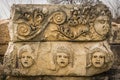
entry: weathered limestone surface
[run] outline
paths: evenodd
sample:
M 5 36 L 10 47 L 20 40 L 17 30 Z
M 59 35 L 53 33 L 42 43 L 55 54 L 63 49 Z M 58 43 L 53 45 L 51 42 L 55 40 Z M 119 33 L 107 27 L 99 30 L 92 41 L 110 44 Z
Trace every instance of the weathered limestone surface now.
M 3 45 L 2 43 L 0 46 L 0 56 L 4 56 L 5 53 L 7 49 L 8 45 L 7 43 Z
M 0 80 L 2 80 L 3 77 L 2 76 L 4 72 L 3 59 L 3 57 L 6 51 L 8 46 L 9 38 L 8 26 L 7 26 L 9 22 L 9 20 L 0 20 Z
M 0 56 L 3 56 L 5 52 L 7 49 L 8 44 L 10 37 L 9 38 L 8 26 L 7 26 L 9 22 L 9 20 L 0 20 Z
M 7 44 L 9 41 L 9 37 L 8 26 L 7 26 L 9 22 L 8 21 L 10 20 L 5 20 L 1 21 L 0 19 L 0 44 Z
M 29 77 L 31 76 L 27 77 L 17 77 L 13 76 L 6 79 L 9 80 L 94 80 L 90 77 L 86 77 L 88 78 L 82 77 L 57 77 L 53 76 L 55 77 L 51 76 L 47 76 L 37 77 L 39 76 L 35 77 Z
M 107 41 L 109 37 L 109 33 L 111 30 L 111 23 L 110 18 L 111 20 L 111 15 L 109 10 L 106 6 L 102 4 L 90 5 L 82 4 L 84 5 L 14 5 L 12 8 L 12 13 L 11 20 L 9 25 L 9 29 L 11 41 L 9 42 L 9 46 L 5 54 L 4 61 L 5 70 L 4 71 L 7 75 L 12 76 L 46 76 L 65 76 L 64 79 L 72 80 L 83 80 L 91 80 L 90 76 L 91 76 L 102 73 L 109 70 L 113 64 L 114 60 L 114 56 L 112 51 L 111 50 Z M 74 77 L 73 79 L 71 78 L 67 78 L 65 79 L 65 77 Z M 58 78 L 58 80 L 62 79 L 63 80 L 63 78 L 59 77 Z M 81 78 L 76 78 L 79 77 Z

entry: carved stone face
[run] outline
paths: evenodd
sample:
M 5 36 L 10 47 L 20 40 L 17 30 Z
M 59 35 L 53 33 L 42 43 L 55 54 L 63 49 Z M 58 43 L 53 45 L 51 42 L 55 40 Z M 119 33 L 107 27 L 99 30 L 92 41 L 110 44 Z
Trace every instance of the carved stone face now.
M 109 18 L 106 16 L 100 16 L 96 18 L 94 25 L 95 31 L 100 35 L 106 35 L 109 31 L 110 28 L 109 23 Z
M 56 56 L 57 54 L 56 58 L 57 56 L 56 60 L 57 59 L 56 61 L 59 66 L 62 67 L 66 67 L 69 63 L 69 55 L 65 53 L 57 53 Z
M 98 68 L 102 67 L 104 65 L 105 61 L 105 54 L 101 52 L 95 52 L 92 56 L 92 62 L 93 66 L 97 67 Z
M 34 62 L 34 61 L 30 53 L 26 51 L 27 52 L 23 52 L 21 55 L 21 62 L 23 66 L 23 67 L 27 68 L 32 66 Z

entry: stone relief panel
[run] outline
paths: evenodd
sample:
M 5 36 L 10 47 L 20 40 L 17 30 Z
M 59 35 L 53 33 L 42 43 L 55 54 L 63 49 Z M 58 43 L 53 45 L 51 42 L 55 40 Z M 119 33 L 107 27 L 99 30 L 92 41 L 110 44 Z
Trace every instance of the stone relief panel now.
M 110 69 L 113 64 L 114 58 L 112 51 L 111 51 L 108 43 L 107 40 L 110 34 L 109 33 L 111 29 L 111 14 L 109 10 L 105 5 L 101 4 L 92 5 L 88 4 L 88 5 L 84 4 L 80 5 L 30 5 L 21 4 L 23 5 L 13 5 L 12 8 L 11 20 L 9 24 L 9 28 L 10 38 L 9 46 L 5 54 L 4 59 L 4 65 L 5 67 L 4 72 L 6 75 L 18 77 L 35 76 L 33 77 L 39 76 L 37 77 L 51 76 L 56 77 L 54 76 L 62 77 L 60 76 L 71 77 L 78 77 L 86 79 L 88 78 L 91 79 L 87 76 L 94 76 L 94 75 L 102 73 Z
M 33 42 L 29 43 L 25 42 L 21 42 L 21 44 L 17 43 L 10 43 L 9 47 L 8 48 L 9 51 L 5 54 L 4 62 L 6 67 L 6 72 L 10 72 L 8 74 L 16 76 L 18 75 L 23 76 L 38 76 L 42 75 L 67 76 L 93 76 L 93 75 L 101 73 L 108 70 L 112 66 L 114 58 L 113 59 L 113 54 L 110 49 L 106 42 L 105 41 L 103 42 L 91 42 L 93 43 L 85 42 Z M 86 45 L 87 43 L 87 47 Z M 91 72 L 92 70 L 92 74 Z
M 104 40 L 108 37 L 110 28 L 110 24 L 111 14 L 109 10 L 106 6 L 102 4 L 91 5 L 87 5 L 83 4 L 85 5 L 60 5 L 54 5 L 57 7 L 55 7 L 51 5 L 14 5 L 12 8 L 12 21 L 11 21 L 9 26 L 11 39 L 14 41 L 48 41 L 52 40 L 57 41 L 65 41 L 63 40 L 72 41 L 99 41 Z

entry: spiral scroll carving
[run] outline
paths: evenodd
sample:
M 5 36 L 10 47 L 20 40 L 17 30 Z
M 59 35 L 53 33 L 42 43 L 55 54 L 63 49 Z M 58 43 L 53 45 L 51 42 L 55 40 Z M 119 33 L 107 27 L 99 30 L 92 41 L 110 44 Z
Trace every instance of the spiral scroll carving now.
M 65 13 L 61 11 L 60 11 L 53 13 L 53 22 L 56 24 L 63 24 L 65 22 L 66 18 L 67 17 Z
M 17 33 L 21 36 L 28 36 L 30 34 L 31 30 L 31 28 L 25 23 L 20 23 L 19 25 L 18 23 Z

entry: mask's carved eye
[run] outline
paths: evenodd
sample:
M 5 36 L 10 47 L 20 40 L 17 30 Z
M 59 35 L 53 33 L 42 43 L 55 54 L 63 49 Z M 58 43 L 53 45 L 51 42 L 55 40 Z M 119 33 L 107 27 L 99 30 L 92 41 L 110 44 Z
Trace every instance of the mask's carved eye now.
M 93 56 L 93 58 L 97 58 L 97 56 Z
M 68 56 L 64 56 L 64 58 L 68 58 Z
M 32 57 L 28 56 L 26 57 L 29 59 Z
M 59 55 L 58 54 L 58 58 L 61 58 L 63 56 Z
M 101 57 L 101 59 L 105 57 L 103 56 L 99 56 L 100 59 Z
M 105 20 L 99 20 L 100 23 L 103 24 L 105 23 Z

